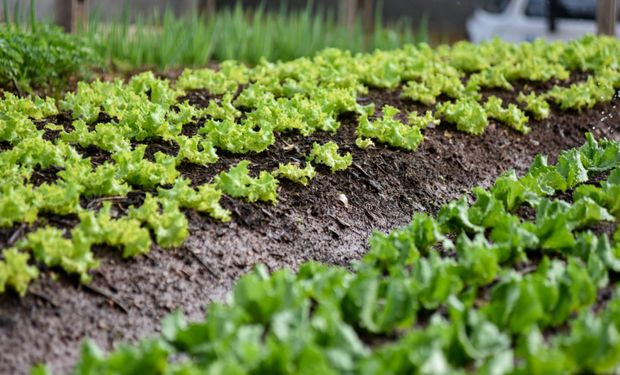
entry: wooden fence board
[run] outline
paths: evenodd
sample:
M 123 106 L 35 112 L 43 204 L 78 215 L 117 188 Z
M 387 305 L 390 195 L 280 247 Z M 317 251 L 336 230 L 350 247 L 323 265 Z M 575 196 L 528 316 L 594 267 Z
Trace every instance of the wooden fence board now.
M 597 30 L 598 34 L 611 35 L 616 35 L 615 28 L 616 30 L 617 4 L 617 0 L 598 0 L 597 7 Z
M 56 12 L 56 23 L 69 32 L 75 32 L 78 28 L 86 26 L 88 22 L 88 18 L 89 0 L 55 0 Z

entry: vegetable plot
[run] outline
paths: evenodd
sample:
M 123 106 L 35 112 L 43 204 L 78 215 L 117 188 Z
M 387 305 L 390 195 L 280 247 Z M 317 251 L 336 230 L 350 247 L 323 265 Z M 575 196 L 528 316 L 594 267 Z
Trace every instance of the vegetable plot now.
M 457 129 L 476 135 L 483 133 L 492 117 L 523 133 L 528 133 L 526 110 L 542 117 L 550 101 L 565 109 L 577 110 L 610 100 L 620 86 L 619 64 L 620 44 L 616 39 L 587 37 L 577 42 L 548 44 L 540 41 L 516 46 L 495 41 L 477 46 L 464 44 L 432 50 L 428 45 L 356 55 L 330 48 L 314 57 L 283 63 L 262 63 L 252 69 L 236 62 L 224 62 L 218 70 L 186 70 L 174 85 L 145 72 L 128 81 L 80 83 L 75 93 L 69 93 L 57 104 L 49 98 L 19 98 L 7 93 L 0 102 L 0 190 L 0 225 L 6 227 L 25 226 L 24 235 L 11 245 L 0 260 L 0 292 L 9 287 L 23 295 L 42 267 L 58 267 L 88 283 L 91 271 L 99 265 L 91 249 L 97 244 L 119 248 L 125 257 L 147 253 L 154 242 L 165 248 L 180 246 L 189 234 L 184 209 L 191 209 L 222 221 L 230 220 L 231 213 L 219 203 L 223 195 L 252 202 L 276 203 L 279 179 L 289 179 L 305 184 L 316 174 L 315 168 L 328 168 L 334 173 L 352 164 L 352 155 L 341 152 L 334 142 L 315 144 L 310 152 L 299 155 L 299 165 L 283 165 L 274 170 L 251 172 L 248 160 L 216 173 L 210 182 L 194 184 L 179 171 L 182 164 L 211 165 L 218 161 L 218 153 L 257 154 L 267 150 L 282 133 L 295 132 L 307 137 L 317 132 L 334 133 L 340 126 L 339 116 L 359 116 L 357 145 L 361 148 L 371 147 L 375 142 L 413 152 L 423 141 L 423 129 L 443 121 L 456 124 Z M 395 89 L 404 84 L 403 97 L 436 105 L 423 113 L 401 113 L 394 107 L 375 108 L 358 104 L 358 96 L 367 93 L 370 88 Z M 557 79 L 559 84 L 547 92 L 522 94 L 527 106 L 507 105 L 494 96 L 483 100 L 483 89 L 498 87 L 509 90 L 517 80 L 541 81 Z M 77 221 L 71 230 L 61 230 L 40 219 L 49 214 Z M 559 81 L 568 79 L 571 71 L 585 71 L 590 78 L 564 88 Z M 189 100 L 196 90 L 214 97 L 206 107 L 193 106 Z M 149 147 L 153 141 L 169 142 L 177 152 L 153 152 Z M 430 92 L 422 99 L 412 95 L 417 84 Z M 53 174 L 51 181 L 40 181 L 35 177 L 44 172 Z M 87 155 L 93 148 L 102 158 L 97 161 Z M 538 72 L 532 72 L 531 61 L 536 61 Z M 56 121 L 64 116 L 71 116 L 68 122 Z
M 156 373 L 175 374 L 198 373 L 324 373 L 485 373 L 540 374 L 557 373 L 614 373 L 620 365 L 619 340 L 614 331 L 620 328 L 620 300 L 616 291 L 620 260 L 620 143 L 588 137 L 585 145 L 562 153 L 556 165 L 549 165 L 544 156 L 537 157 L 526 174 L 518 178 L 512 170 L 499 178 L 491 189 L 473 189 L 475 199 L 462 198 L 445 205 L 435 217 L 416 213 L 409 225 L 386 234 L 377 232 L 370 238 L 371 251 L 350 270 L 340 267 L 306 262 L 296 274 L 284 269 L 269 275 L 262 266 L 238 281 L 228 303 L 211 303 L 204 321 L 188 324 L 179 313 L 165 319 L 160 337 L 121 347 L 106 356 L 92 343 L 85 345 L 76 374 L 123 373 Z

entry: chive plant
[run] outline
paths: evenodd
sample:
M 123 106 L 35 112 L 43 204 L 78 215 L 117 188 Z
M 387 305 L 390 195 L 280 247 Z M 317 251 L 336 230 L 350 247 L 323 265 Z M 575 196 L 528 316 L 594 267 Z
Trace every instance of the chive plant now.
M 256 64 L 263 58 L 270 61 L 289 60 L 303 56 L 311 56 L 324 48 L 332 47 L 359 52 L 371 50 L 394 48 L 406 43 L 414 43 L 426 40 L 425 25 L 414 35 L 411 23 L 403 21 L 389 27 L 384 26 L 380 13 L 378 13 L 373 33 L 365 36 L 360 19 L 356 23 L 352 31 L 338 21 L 337 16 L 332 10 L 315 7 L 311 4 L 300 10 L 290 11 L 285 4 L 278 11 L 268 12 L 263 5 L 253 10 L 244 10 L 239 2 L 235 7 L 221 9 L 216 14 L 201 16 L 194 13 L 177 18 L 170 9 L 163 12 L 154 11 L 147 15 L 137 15 L 132 24 L 128 8 L 118 20 L 106 24 L 97 15 L 91 20 L 89 29 L 82 31 L 88 35 L 98 52 L 117 69 L 130 70 L 145 67 L 164 69 L 183 66 L 204 66 L 210 61 L 238 60 L 250 64 Z

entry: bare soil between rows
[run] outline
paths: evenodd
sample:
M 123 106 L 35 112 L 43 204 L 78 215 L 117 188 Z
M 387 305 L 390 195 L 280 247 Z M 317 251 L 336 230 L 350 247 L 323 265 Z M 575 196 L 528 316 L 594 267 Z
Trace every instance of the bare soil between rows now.
M 469 191 L 474 186 L 488 187 L 502 173 L 511 168 L 523 173 L 536 154 L 548 154 L 552 162 L 560 151 L 583 144 L 586 131 L 620 141 L 620 100 L 616 97 L 613 101 L 582 112 L 559 112 L 555 107 L 551 118 L 541 121 L 531 121 L 532 133 L 525 136 L 493 121 L 481 137 L 458 133 L 453 126 L 442 125 L 424 132 L 426 139 L 417 151 L 411 153 L 380 146 L 362 151 L 354 145 L 356 121 L 354 115 L 341 118 L 343 125 L 336 135 L 318 133 L 306 138 L 292 134 L 281 136 L 275 146 L 261 154 L 240 156 L 222 154 L 218 165 L 207 167 L 184 165 L 181 172 L 195 184 L 210 181 L 216 171 L 245 159 L 252 160 L 255 170 L 272 169 L 280 162 L 292 161 L 311 147 L 312 143 L 333 140 L 353 155 L 354 164 L 344 172 L 332 173 L 320 167 L 316 178 L 306 187 L 282 181 L 277 205 L 247 203 L 225 198 L 222 204 L 233 212 L 233 221 L 221 224 L 192 211 L 187 212 L 191 235 L 181 248 L 170 250 L 154 249 L 145 256 L 124 261 L 117 251 L 106 248 L 96 250 L 102 266 L 94 272 L 92 284 L 82 285 L 74 278 L 48 270 L 32 285 L 28 294 L 22 298 L 13 293 L 0 295 L 0 374 L 26 374 L 32 365 L 46 361 L 56 373 L 67 373 L 76 362 L 83 339 L 91 338 L 106 351 L 121 343 L 158 334 L 161 319 L 173 310 L 180 309 L 191 319 L 202 319 L 207 302 L 223 300 L 237 278 L 260 262 L 272 269 L 297 266 L 304 261 L 312 260 L 345 266 L 360 258 L 368 249 L 367 239 L 373 230 L 389 230 L 409 222 L 413 213 L 421 211 L 435 213 L 441 205 Z M 372 91 L 359 102 L 392 105 L 409 111 L 417 108 L 415 104 L 399 99 L 398 92 Z M 0 234 L 0 248 L 5 247 L 13 234 L 5 232 Z M 153 151 L 175 152 L 158 143 L 148 147 Z M 106 159 L 95 150 L 82 150 L 87 154 Z M 140 193 L 129 198 L 140 201 Z M 42 173 L 43 180 L 50 177 Z

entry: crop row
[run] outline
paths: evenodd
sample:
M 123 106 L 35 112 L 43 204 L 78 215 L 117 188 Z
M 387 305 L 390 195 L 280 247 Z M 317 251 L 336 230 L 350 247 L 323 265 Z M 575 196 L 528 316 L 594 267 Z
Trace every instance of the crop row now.
M 270 274 L 262 266 L 239 280 L 226 303 L 210 303 L 205 321 L 186 323 L 179 312 L 165 319 L 161 337 L 121 347 L 106 356 L 92 343 L 85 345 L 76 374 L 131 373 L 190 374 L 317 373 L 324 374 L 485 373 L 494 374 L 615 373 L 620 365 L 620 298 L 616 290 L 620 264 L 620 143 L 606 140 L 597 141 L 589 134 L 585 146 L 562 152 L 556 165 L 548 165 L 545 157 L 538 157 L 523 178 L 508 171 L 489 190 L 475 189 L 473 203 L 466 196 L 443 206 L 435 218 L 416 213 L 410 225 L 386 234 L 377 232 L 370 238 L 371 250 L 351 271 L 341 267 L 309 263 L 302 265 L 297 273 L 285 269 Z
M 620 86 L 620 44 L 616 39 L 588 37 L 571 43 L 547 43 L 540 41 L 515 46 L 497 41 L 475 46 L 465 42 L 434 50 L 426 45 L 357 55 L 330 48 L 314 57 L 282 63 L 262 63 L 252 68 L 236 62 L 224 62 L 218 69 L 186 70 L 174 84 L 146 72 L 126 81 L 79 83 L 77 91 L 67 94 L 57 103 L 50 98 L 19 98 L 6 92 L 0 103 L 0 198 L 0 226 L 28 225 L 27 234 L 3 252 L 0 262 L 0 292 L 8 285 L 23 295 L 41 265 L 59 267 L 88 281 L 88 272 L 99 264 L 91 250 L 97 243 L 120 248 L 127 257 L 148 252 L 154 239 L 162 248 L 180 246 L 188 234 L 187 221 L 182 210 L 189 207 L 219 220 L 230 220 L 230 213 L 219 204 L 223 194 L 249 201 L 276 202 L 279 179 L 286 178 L 306 185 L 315 174 L 315 165 L 324 164 L 333 172 L 347 168 L 353 160 L 350 154 L 340 152 L 336 143 L 314 144 L 312 150 L 299 158 L 304 163 L 282 164 L 276 169 L 251 176 L 247 160 L 217 174 L 211 182 L 196 186 L 180 174 L 178 166 L 183 163 L 207 165 L 217 162 L 219 151 L 240 154 L 263 152 L 275 143 L 277 134 L 296 132 L 306 137 L 318 131 L 335 133 L 340 127 L 339 115 L 356 112 L 358 119 L 356 146 L 366 148 L 377 142 L 413 152 L 423 140 L 423 129 L 445 120 L 456 124 L 457 129 L 473 134 L 482 134 L 491 116 L 521 132 L 528 133 L 526 111 L 541 119 L 549 114 L 549 101 L 565 109 L 577 110 L 610 100 Z M 484 88 L 512 89 L 512 83 L 524 80 L 532 83 L 568 79 L 571 71 L 586 71 L 589 79 L 539 93 L 532 90 L 519 96 L 524 108 L 512 103 L 506 106 L 495 96 L 482 101 Z M 384 106 L 378 116 L 373 105 L 362 106 L 357 99 L 371 88 L 391 90 L 402 86 L 403 97 L 429 105 L 427 112 L 401 114 L 397 108 Z M 133 191 L 146 192 L 144 200 L 120 212 L 107 203 L 99 210 L 89 208 L 84 201 L 121 199 Z M 68 231 L 45 224 L 45 215 L 75 215 L 80 223 Z M 177 154 L 155 153 L 151 159 L 145 156 L 148 143 L 158 139 L 177 145 Z M 202 107 L 185 99 L 195 89 L 214 97 Z M 91 147 L 109 156 L 99 166 L 79 151 Z M 56 170 L 53 182 L 34 183 L 34 175 L 42 170 Z M 59 121 L 61 112 L 72 117 L 70 123 Z M 199 128 L 194 134 L 185 132 L 191 126 Z

